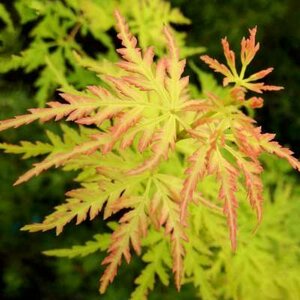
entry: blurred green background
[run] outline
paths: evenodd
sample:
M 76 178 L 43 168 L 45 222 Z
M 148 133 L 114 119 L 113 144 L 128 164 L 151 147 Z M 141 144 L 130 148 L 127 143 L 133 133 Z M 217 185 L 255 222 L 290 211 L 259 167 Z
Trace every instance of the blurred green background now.
M 100 265 L 103 255 L 97 254 L 74 260 L 50 258 L 42 255 L 41 251 L 53 248 L 59 248 L 82 243 L 89 239 L 104 226 L 100 221 L 86 222 L 79 227 L 67 226 L 65 233 L 56 238 L 54 232 L 30 234 L 18 231 L 25 224 L 41 220 L 53 207 L 62 201 L 64 191 L 72 187 L 72 173 L 62 173 L 56 170 L 52 170 L 24 185 L 13 188 L 12 185 L 16 178 L 28 168 L 34 160 L 21 160 L 19 156 L 0 154 L 0 299 L 43 299 L 50 300 L 71 299 L 75 300 L 86 299 L 127 299 L 133 289 L 133 282 L 139 273 L 142 260 L 135 258 L 130 266 L 123 265 L 115 282 L 104 296 L 98 295 L 98 278 L 103 269 Z M 256 118 L 266 132 L 277 132 L 277 140 L 295 151 L 296 157 L 300 157 L 300 103 L 299 99 L 300 65 L 300 35 L 299 0 L 256 0 L 250 1 L 228 0 L 172 0 L 171 5 L 180 9 L 185 16 L 191 20 L 192 24 L 173 25 L 180 32 L 187 32 L 187 46 L 204 46 L 211 57 L 222 59 L 222 52 L 219 40 L 226 35 L 231 42 L 233 49 L 238 50 L 241 37 L 246 35 L 247 29 L 257 25 L 261 49 L 252 66 L 253 70 L 259 70 L 271 66 L 276 68 L 269 78 L 271 84 L 284 85 L 285 91 L 265 96 L 265 107 L 257 112 Z M 0 1 L 2 5 L 10 15 L 14 25 L 14 31 L 8 30 L 5 15 L 0 8 L 0 63 L 0 119 L 23 113 L 26 109 L 37 105 L 36 97 L 37 89 L 32 83 L 40 76 L 41 66 L 28 72 L 22 68 L 10 68 L 5 65 L 11 55 L 26 47 L 34 37 L 30 33 L 39 21 L 39 17 L 30 19 L 26 22 L 20 18 L 14 4 L 27 1 Z M 0 142 L 17 142 L 21 136 L 23 140 L 32 140 L 43 139 L 42 130 L 39 125 L 31 125 L 21 129 L 8 131 L 0 134 Z M 166 288 L 158 283 L 149 299 L 196 299 L 194 287 L 185 285 L 182 291 L 179 295 L 173 286 Z M 89 34 L 79 34 L 76 38 L 77 43 L 83 46 L 85 52 L 93 57 L 96 49 L 105 53 L 109 52 L 104 40 L 98 39 Z M 89 82 L 97 80 L 90 74 L 87 78 L 85 73 L 79 75 L 86 80 L 78 84 L 83 86 Z M 190 59 L 203 70 L 209 71 L 194 54 Z M 115 31 L 111 27 L 107 34 L 115 44 Z M 71 1 L 57 1 L 71 10 Z M 76 72 L 69 61 L 64 68 Z M 198 84 L 195 74 L 190 73 L 192 82 Z M 109 6 L 108 0 L 94 1 Z M 294 174 L 289 180 L 300 183 Z M 57 96 L 48 89 L 49 98 Z M 274 182 L 282 180 L 280 173 Z M 27 8 L 23 3 L 22 9 Z

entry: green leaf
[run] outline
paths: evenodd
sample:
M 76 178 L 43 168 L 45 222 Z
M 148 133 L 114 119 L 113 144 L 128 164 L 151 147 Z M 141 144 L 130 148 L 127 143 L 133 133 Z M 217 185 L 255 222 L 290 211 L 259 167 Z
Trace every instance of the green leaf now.
M 94 236 L 94 240 L 88 241 L 83 245 L 75 245 L 70 248 L 64 249 L 56 249 L 44 251 L 42 253 L 48 256 L 65 257 L 73 258 L 79 256 L 83 257 L 91 254 L 98 251 L 104 251 L 108 248 L 110 241 L 110 234 L 98 234 Z

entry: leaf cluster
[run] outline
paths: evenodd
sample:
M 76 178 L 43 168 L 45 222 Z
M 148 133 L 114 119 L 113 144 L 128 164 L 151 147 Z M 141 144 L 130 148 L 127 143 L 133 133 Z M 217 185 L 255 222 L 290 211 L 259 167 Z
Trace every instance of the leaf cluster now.
M 50 1 L 18 0 L 9 5 L 0 4 L 0 19 L 5 24 L 0 33 L 0 37 L 2 45 L 0 56 L 1 65 L 0 72 L 5 73 L 16 69 L 20 69 L 29 74 L 35 74 L 36 79 L 34 83 L 36 90 L 36 96 L 39 106 L 44 106 L 46 99 L 52 96 L 57 87 L 71 87 L 82 88 L 88 84 L 101 82 L 94 74 L 83 67 L 88 62 L 94 66 L 98 66 L 97 70 L 100 74 L 107 66 L 107 60 L 114 62 L 117 58 L 112 35 L 110 33 L 115 25 L 111 16 L 115 8 L 119 7 L 127 17 L 135 32 L 141 40 L 143 46 L 155 45 L 159 51 L 160 56 L 164 53 L 164 49 L 161 36 L 162 24 L 189 24 L 189 20 L 182 15 L 178 9 L 171 8 L 169 3 L 162 0 L 149 1 L 119 0 L 100 1 L 96 0 L 68 0 L 64 1 L 58 0 Z M 204 48 L 189 48 L 184 46 L 185 34 L 176 33 L 177 39 L 186 51 L 187 55 L 202 52 Z M 94 48 L 103 49 L 98 52 L 94 52 Z M 147 25 L 143 20 L 148 20 Z M 26 32 L 25 28 L 30 28 Z
M 0 122 L 0 130 L 18 127 L 35 121 L 64 120 L 77 124 L 79 131 L 70 126 L 62 125 L 63 137 L 48 131 L 49 143 L 37 142 L 23 142 L 19 145 L 1 144 L 1 148 L 9 153 L 23 154 L 24 158 L 46 155 L 44 159 L 19 178 L 15 184 L 20 184 L 52 167 L 61 167 L 65 170 L 75 170 L 79 173 L 75 179 L 81 187 L 66 192 L 67 200 L 42 222 L 25 226 L 21 229 L 33 232 L 54 229 L 58 235 L 62 232 L 65 225 L 75 219 L 77 224 L 101 215 L 105 220 L 118 219 L 118 223 L 112 226 L 112 235 L 97 235 L 94 241 L 71 249 L 45 252 L 50 255 L 69 256 L 84 255 L 99 250 L 107 249 L 107 255 L 101 264 L 106 268 L 100 280 L 100 292 L 104 293 L 114 279 L 123 260 L 130 262 L 133 249 L 136 254 L 141 255 L 146 266 L 136 280 L 137 288 L 132 295 L 132 299 L 146 299 L 157 277 L 166 286 L 169 282 L 169 269 L 173 271 L 177 290 L 184 283 L 192 282 L 199 291 L 199 296 L 205 299 L 241 299 L 253 294 L 257 285 L 255 275 L 259 271 L 266 280 L 265 285 L 257 295 L 258 299 L 291 299 L 300 288 L 296 276 L 298 266 L 289 273 L 290 278 L 279 276 L 279 281 L 270 277 L 275 270 L 278 259 L 282 259 L 282 267 L 286 264 L 292 267 L 299 254 L 297 247 L 290 247 L 289 259 L 282 258 L 283 241 L 292 246 L 294 239 L 293 232 L 289 233 L 286 242 L 278 232 L 279 220 L 285 221 L 292 212 L 289 205 L 285 211 L 285 202 L 290 196 L 289 187 L 279 190 L 279 199 L 267 195 L 266 209 L 278 215 L 275 226 L 273 217 L 264 222 L 266 229 L 262 228 L 253 238 L 249 239 L 249 232 L 253 230 L 254 224 L 248 205 L 255 211 L 257 218 L 256 230 L 262 219 L 263 197 L 262 165 L 261 158 L 262 153 L 270 153 L 286 160 L 294 168 L 300 171 L 300 163 L 292 156 L 292 152 L 275 142 L 273 134 L 264 133 L 244 111 L 263 106 L 263 98 L 247 95 L 252 92 L 276 91 L 283 88 L 264 84 L 260 80 L 271 72 L 271 67 L 246 77 L 246 70 L 260 47 L 255 40 L 256 28 L 249 30 L 249 38 L 243 38 L 241 43 L 240 68 L 226 38 L 222 42 L 227 66 L 206 55 L 200 57 L 215 71 L 224 75 L 224 88 L 218 87 L 217 92 L 208 89 L 202 98 L 192 98 L 189 89 L 189 78 L 183 75 L 185 63 L 180 54 L 173 31 L 167 26 L 163 29 L 168 54 L 156 59 L 153 46 L 139 49 L 137 39 L 131 32 L 123 16 L 116 10 L 115 15 L 121 48 L 117 50 L 121 57 L 115 67 L 119 71 L 101 76 L 104 86 L 90 85 L 85 92 L 65 90 L 61 94 L 61 101 L 47 102 L 48 107 L 30 109 L 28 113 Z M 228 228 L 231 247 L 235 252 L 237 246 L 238 219 L 242 225 L 239 230 L 247 233 L 240 240 L 239 250 L 234 254 L 228 246 L 226 224 Z M 214 288 L 225 282 L 233 282 L 218 289 Z M 241 273 L 241 265 L 244 261 L 247 265 Z M 285 287 L 280 280 L 288 280 Z M 237 271 L 241 276 L 235 279 Z M 277 249 L 274 254 L 269 249 Z

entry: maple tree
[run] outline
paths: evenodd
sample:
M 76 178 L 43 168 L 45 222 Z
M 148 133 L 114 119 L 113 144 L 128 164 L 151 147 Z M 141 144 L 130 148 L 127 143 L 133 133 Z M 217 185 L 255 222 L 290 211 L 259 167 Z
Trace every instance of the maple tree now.
M 131 299 L 143 299 L 153 287 L 154 278 L 157 274 L 163 283 L 168 283 L 166 269 L 172 268 L 177 289 L 181 286 L 183 278 L 197 272 L 186 262 L 195 260 L 203 247 L 197 243 L 194 214 L 202 206 L 226 217 L 232 249 L 237 249 L 237 217 L 239 193 L 244 189 L 250 204 L 257 216 L 257 222 L 261 223 L 263 199 L 262 165 L 259 159 L 262 153 L 267 152 L 287 160 L 292 167 L 300 171 L 300 163 L 292 156 L 292 152 L 275 142 L 273 134 L 263 133 L 260 127 L 255 126 L 255 121 L 244 113 L 242 108 L 260 108 L 263 104 L 263 98 L 254 96 L 248 97 L 247 92 L 277 91 L 283 88 L 258 82 L 272 71 L 270 67 L 245 78 L 246 70 L 259 48 L 255 40 L 256 28 L 250 29 L 250 36 L 241 41 L 241 71 L 237 72 L 235 57 L 226 38 L 222 40 L 227 66 L 205 55 L 200 58 L 215 71 L 224 75 L 223 85 L 235 84 L 224 90 L 224 95 L 220 96 L 211 91 L 201 99 L 192 99 L 189 92 L 189 78 L 183 75 L 186 61 L 181 58 L 170 27 L 163 28 L 169 54 L 156 60 L 153 46 L 142 50 L 137 45 L 137 41 L 120 13 L 116 10 L 117 31 L 122 47 L 116 51 L 123 57 L 116 65 L 122 70 L 118 75 L 104 74 L 100 77 L 107 86 L 89 86 L 85 92 L 62 90 L 61 101 L 47 102 L 48 107 L 30 109 L 29 113 L 0 122 L 0 130 L 18 127 L 38 120 L 42 122 L 65 119 L 78 125 L 79 132 L 66 125 L 61 126 L 65 136 L 61 139 L 48 131 L 49 143 L 38 143 L 22 142 L 20 146 L 2 143 L 0 147 L 9 153 L 21 153 L 25 158 L 47 154 L 46 158 L 18 179 L 14 185 L 22 183 L 52 167 L 62 167 L 67 170 L 78 170 L 79 174 L 76 179 L 82 187 L 66 192 L 67 201 L 56 208 L 43 222 L 24 226 L 22 230 L 33 232 L 54 229 L 59 235 L 67 223 L 74 219 L 78 225 L 87 218 L 93 219 L 103 211 L 103 218 L 107 219 L 116 214 L 121 215 L 118 224 L 112 225 L 113 233 L 109 236 L 95 237 L 96 241 L 68 250 L 60 250 L 46 252 L 57 256 L 85 255 L 98 249 L 107 249 L 108 254 L 102 263 L 106 268 L 100 280 L 100 292 L 104 293 L 115 277 L 123 258 L 129 263 L 131 256 L 131 247 L 139 256 L 144 246 L 150 247 L 143 258 L 150 263 L 137 279 L 138 288 Z M 200 187 L 201 183 L 212 178 L 218 191 L 218 199 L 205 198 Z M 170 256 L 163 257 L 164 250 L 170 250 Z M 204 293 L 211 293 L 203 285 Z

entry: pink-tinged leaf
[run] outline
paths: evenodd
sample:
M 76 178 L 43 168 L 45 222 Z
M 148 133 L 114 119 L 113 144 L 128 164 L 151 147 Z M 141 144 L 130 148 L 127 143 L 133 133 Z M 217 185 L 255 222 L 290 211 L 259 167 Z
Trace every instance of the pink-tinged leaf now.
M 213 106 L 205 99 L 197 99 L 193 100 L 189 100 L 184 103 L 183 108 L 184 111 L 193 111 L 204 112 L 212 108 Z
M 72 150 L 68 152 L 59 153 L 55 155 L 50 156 L 43 161 L 39 163 L 34 164 L 34 168 L 28 171 L 17 180 L 13 185 L 18 185 L 29 180 L 31 178 L 38 175 L 42 172 L 54 166 L 57 167 L 63 165 L 69 161 L 70 159 L 74 158 L 83 154 L 90 154 L 96 151 L 100 147 L 104 144 L 106 140 L 103 135 L 103 139 L 100 137 L 96 140 L 89 141 L 77 146 Z
M 262 218 L 263 190 L 263 184 L 259 174 L 264 170 L 258 162 L 254 162 L 243 159 L 238 159 L 237 161 L 238 165 L 242 172 L 245 178 L 245 181 L 248 199 L 252 207 L 256 212 L 258 224 L 261 222 Z
M 272 67 L 268 68 L 259 72 L 253 74 L 247 78 L 247 82 L 254 81 L 264 78 L 266 76 L 274 70 L 274 68 L 270 68 Z
M 132 88 L 132 85 L 134 85 L 130 83 L 125 80 L 126 77 L 123 77 L 122 79 L 111 76 L 106 76 L 105 79 L 111 83 L 112 83 L 115 89 L 121 94 L 120 98 L 125 95 L 125 99 L 127 99 L 132 102 L 132 106 L 133 105 L 138 102 L 139 99 L 143 97 L 142 96 L 136 89 Z M 122 104 L 122 100 L 120 99 L 119 100 L 120 105 Z
M 167 27 L 164 27 L 164 34 L 166 38 L 167 42 L 168 52 L 169 50 L 170 59 L 177 62 L 179 61 L 179 50 L 175 43 L 175 42 L 172 32 L 171 34 L 171 29 Z M 179 78 L 181 74 L 180 73 L 178 78 Z
M 14 118 L 1 121 L 0 122 L 0 131 L 6 130 L 10 128 L 16 128 L 23 125 L 26 125 L 38 119 L 39 117 L 33 114 L 28 114 L 30 115 L 22 115 L 14 117 Z M 45 116 L 48 116 L 50 120 L 51 117 L 56 117 L 54 116 L 49 117 L 49 114 L 45 114 Z
M 252 60 L 256 54 L 259 49 L 259 43 L 255 44 L 255 38 L 257 30 L 257 27 L 252 28 L 254 29 L 249 29 L 250 36 L 247 39 L 243 38 L 241 42 L 241 61 L 243 65 L 248 65 Z
M 136 87 L 142 91 L 149 91 L 153 90 L 153 85 L 149 80 L 142 78 L 138 76 L 126 76 L 122 78 L 124 79 L 123 80 Z
M 100 111 L 98 112 L 93 116 L 86 117 L 82 118 L 76 120 L 76 123 L 84 125 L 89 125 L 94 124 L 99 126 L 106 120 L 110 119 L 115 116 L 123 110 L 123 108 L 121 107 L 122 108 L 116 106 L 112 107 L 106 107 Z
M 160 77 L 155 79 L 155 68 L 152 67 L 156 65 L 153 63 L 154 54 L 153 47 L 150 47 L 144 51 L 143 56 L 140 49 L 136 48 L 137 42 L 136 38 L 129 32 L 128 26 L 123 18 L 118 11 L 115 14 L 117 21 L 117 27 L 119 32 L 118 37 L 122 42 L 123 48 L 116 50 L 123 57 L 124 61 L 119 62 L 118 65 L 122 68 L 131 73 L 130 76 L 123 77 L 122 81 L 133 85 L 143 91 L 149 91 L 157 89 L 161 93 L 164 88 L 164 80 Z M 163 63 L 158 63 L 158 70 L 156 70 L 157 75 L 162 76 L 161 72 L 167 67 L 166 59 Z M 160 86 L 157 86 L 156 82 L 160 82 Z
M 194 200 L 194 193 L 196 189 L 198 182 L 205 176 L 207 169 L 207 157 L 208 151 L 211 147 L 208 145 L 201 145 L 199 149 L 194 152 L 188 159 L 190 166 L 185 172 L 186 176 L 181 194 L 182 195 L 181 210 L 181 215 L 180 219 L 183 224 L 187 216 L 187 208 L 188 202 Z
M 179 61 L 177 56 L 171 56 L 171 58 L 169 59 L 167 59 L 167 70 L 170 77 L 171 78 L 174 80 L 180 80 L 182 74 L 185 68 L 186 62 L 186 60 L 183 60 Z
M 140 69 L 138 65 L 130 62 L 128 62 L 124 60 L 121 61 L 115 64 L 119 67 L 125 70 L 126 71 L 130 72 L 135 73 L 139 72 Z
M 143 61 L 148 65 L 151 67 L 153 63 L 153 59 L 155 54 L 154 51 L 154 47 L 150 47 L 146 49 L 143 55 Z
M 261 138 L 260 144 L 263 149 L 268 152 L 272 154 L 274 154 L 281 158 L 286 159 L 294 169 L 300 171 L 300 162 L 293 156 L 293 152 L 290 149 L 282 147 L 278 142 L 271 140 L 275 137 L 274 136 L 273 134 L 263 134 Z
M 111 128 L 112 137 L 115 139 L 118 139 L 124 132 L 128 131 L 128 129 L 134 125 L 139 121 L 142 116 L 142 114 L 143 108 L 139 108 L 139 107 L 131 110 L 127 113 L 125 113 L 122 117 L 121 116 L 117 122 L 117 124 L 112 127 Z
M 220 178 L 225 174 L 220 175 L 219 180 L 221 181 L 221 185 L 219 193 L 219 197 L 224 200 L 224 213 L 227 218 L 227 222 L 229 227 L 231 244 L 233 251 L 237 250 L 236 249 L 236 243 L 237 217 L 236 210 L 238 206 L 237 201 L 235 194 L 237 187 L 237 178 L 238 174 L 235 169 L 228 165 L 224 170 L 227 172 L 226 177 Z
M 130 208 L 133 209 L 139 204 L 139 202 L 145 200 L 141 197 L 129 196 L 123 194 L 123 195 L 113 200 L 115 201 L 109 203 L 111 212 L 114 214 L 124 209 Z M 125 222 L 125 218 L 129 220 L 131 215 L 129 214 L 123 215 L 120 220 Z
M 156 203 L 154 205 L 157 212 L 159 216 L 159 222 L 160 226 L 164 226 L 166 234 L 170 235 L 171 243 L 171 252 L 173 260 L 173 268 L 172 268 L 175 278 L 175 282 L 177 290 L 181 290 L 180 289 L 183 273 L 183 258 L 185 254 L 184 241 L 189 241 L 184 231 L 183 225 L 180 222 L 180 212 L 179 203 L 174 202 L 171 198 L 165 185 L 160 183 L 161 182 L 156 182 L 157 188 L 158 193 L 154 199 Z M 156 202 L 160 202 L 159 204 Z
M 219 195 L 219 199 L 223 200 L 223 211 L 226 217 L 230 235 L 231 245 L 234 252 L 237 246 L 236 238 L 237 224 L 237 215 L 236 211 L 238 206 L 238 204 L 235 193 L 236 193 L 237 189 L 238 176 L 239 176 L 238 170 L 231 165 L 222 155 L 218 148 L 212 151 L 210 158 L 208 172 L 213 175 L 217 175 L 217 179 L 220 183 Z
M 100 107 L 100 103 L 96 100 L 88 97 L 82 97 L 66 94 L 61 94 L 62 98 L 63 98 L 69 103 L 51 102 L 46 103 L 49 107 L 45 108 L 41 108 L 29 109 L 30 114 L 17 116 L 11 119 L 0 121 L 0 131 L 5 130 L 12 127 L 16 128 L 23 125 L 26 125 L 36 120 L 40 120 L 41 122 L 45 122 L 51 119 L 55 119 L 57 121 L 65 117 L 68 117 L 67 120 L 72 121 L 79 119 L 89 114 L 94 111 Z
M 235 120 L 233 128 L 232 128 L 235 139 L 235 141 L 241 152 L 246 154 L 248 156 L 254 161 L 256 161 L 261 153 L 261 148 L 259 144 L 259 140 L 261 135 L 261 128 L 259 127 L 254 127 L 251 123 L 251 118 L 249 121 L 248 119 L 241 116 L 242 117 Z
M 120 147 L 121 149 L 125 149 L 133 144 L 135 138 L 138 133 L 138 131 L 136 130 L 130 130 L 128 131 L 124 134 L 120 143 Z
M 228 82 L 227 80 L 224 85 L 225 86 L 230 82 L 234 82 L 234 78 L 230 71 L 225 65 L 220 63 L 215 59 L 212 58 L 207 55 L 204 55 L 200 56 L 200 59 L 205 62 L 208 66 L 216 72 L 223 74 L 224 76 L 228 78 Z
M 100 280 L 100 293 L 102 294 L 106 291 L 107 287 L 113 280 L 117 273 L 117 270 L 121 263 L 123 255 L 127 263 L 129 263 L 131 258 L 130 249 L 130 242 L 135 250 L 138 254 L 141 252 L 141 238 L 146 235 L 148 225 L 145 210 L 147 202 L 143 199 L 141 199 L 134 208 L 125 214 L 123 216 L 120 220 L 121 225 L 116 229 L 112 235 L 112 239 L 111 244 L 108 250 L 108 256 L 103 260 L 102 265 L 107 265 L 105 270 Z
M 282 86 L 266 85 L 265 84 L 262 88 L 263 91 L 278 91 L 284 89 L 284 87 Z
M 111 98 L 112 96 L 109 92 L 109 91 L 100 86 L 88 86 L 87 89 L 94 95 L 98 97 L 102 100 L 106 100 L 107 98 Z
M 117 50 L 122 56 L 127 61 L 136 63 L 141 61 L 142 57 L 141 56 L 141 52 L 139 48 L 136 48 L 137 43 L 137 39 L 129 32 L 129 28 L 123 16 L 117 11 L 116 10 L 115 15 L 117 22 L 117 27 L 119 34 L 117 35 L 120 40 L 122 41 L 122 45 L 125 47 Z
M 283 87 L 280 86 L 266 85 L 263 83 L 252 83 L 252 82 L 263 78 L 272 72 L 273 68 L 269 68 L 256 73 L 247 78 L 244 78 L 247 66 L 252 60 L 259 49 L 259 43 L 255 44 L 256 27 L 249 30 L 251 36 L 247 39 L 243 38 L 241 44 L 241 56 L 242 68 L 239 74 L 236 69 L 235 58 L 234 52 L 230 49 L 229 44 L 226 38 L 222 39 L 222 44 L 228 67 L 220 63 L 216 60 L 206 55 L 199 57 L 207 64 L 216 72 L 222 73 L 225 77 L 223 80 L 223 86 L 226 86 L 230 83 L 235 83 L 238 88 L 243 87 L 247 89 L 258 93 L 262 93 L 264 91 L 277 91 L 282 89 Z
M 168 54 L 167 58 L 165 60 L 167 73 L 168 75 L 165 79 L 165 87 L 168 93 L 168 102 L 170 102 L 172 108 L 176 106 L 184 101 L 183 96 L 186 97 L 188 93 L 186 89 L 189 81 L 188 77 L 181 78 L 183 72 L 184 72 L 186 61 L 179 59 L 179 50 L 175 42 L 175 40 L 171 31 L 169 28 L 165 27 L 164 30 L 164 34 L 167 40 Z
M 70 191 L 65 195 L 71 197 L 67 202 L 55 207 L 55 212 L 47 216 L 42 223 L 36 223 L 24 226 L 21 230 L 32 232 L 43 231 L 52 230 L 50 229 L 56 228 L 56 234 L 59 235 L 62 231 L 65 225 L 71 221 L 72 219 L 76 218 L 76 226 L 85 220 L 86 220 L 88 213 L 91 221 L 100 212 L 106 200 L 106 195 L 100 190 L 96 187 L 84 188 Z
M 251 90 L 258 93 L 263 93 L 263 91 L 278 91 L 284 89 L 284 87 L 280 86 L 266 85 L 263 83 L 254 83 L 244 82 L 243 85 L 245 87 L 249 90 Z
M 152 169 L 159 163 L 162 158 L 167 159 L 168 155 L 169 149 L 174 149 L 175 145 L 176 133 L 176 121 L 174 117 L 170 117 L 165 123 L 163 127 L 160 132 L 157 132 L 154 136 L 152 140 L 152 150 L 154 154 L 149 159 L 145 161 L 139 166 L 132 170 L 128 171 L 128 175 L 135 175 Z
M 231 50 L 230 49 L 229 44 L 226 37 L 221 40 L 221 42 L 223 47 L 224 53 L 227 63 L 230 68 L 231 72 L 234 74 L 236 71 L 235 59 L 235 55 L 233 51 Z
M 123 134 L 124 134 L 141 119 L 142 115 L 143 108 L 138 107 L 131 110 L 118 119 L 117 124 L 110 128 L 111 136 L 111 141 L 105 145 L 102 149 L 102 153 L 107 153 L 112 150 L 113 147 Z
M 160 82 L 160 84 L 164 84 L 166 76 L 167 61 L 166 58 L 160 58 L 157 64 L 155 77 L 158 82 Z
M 140 139 L 139 140 L 138 147 L 138 151 L 141 152 L 145 151 L 146 149 L 150 144 L 155 131 L 155 126 L 153 125 L 151 126 L 149 126 L 144 130 L 142 135 Z

